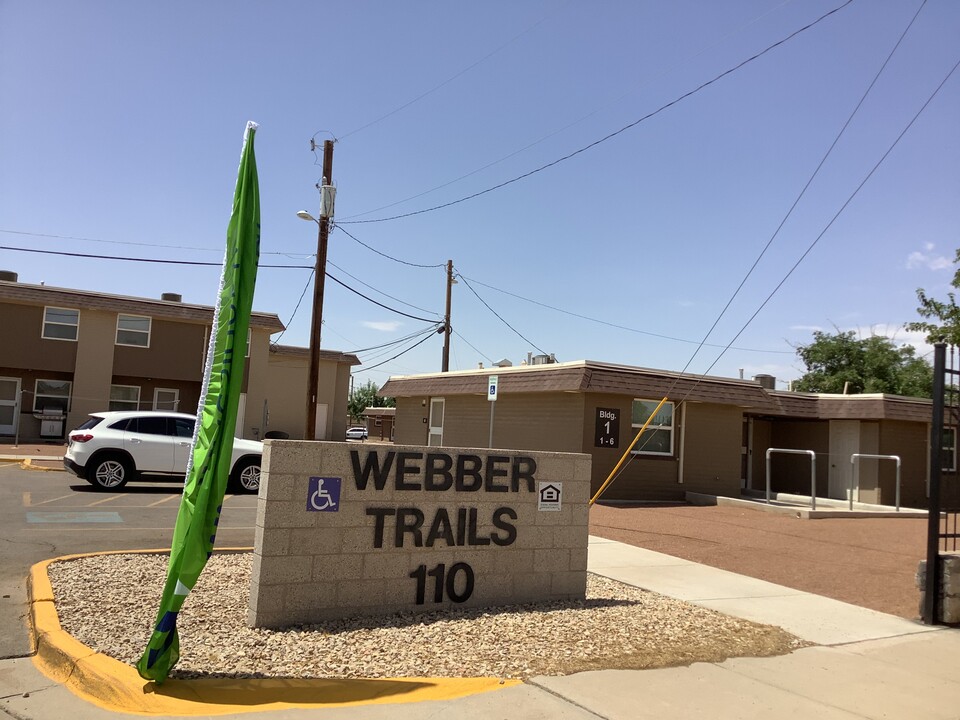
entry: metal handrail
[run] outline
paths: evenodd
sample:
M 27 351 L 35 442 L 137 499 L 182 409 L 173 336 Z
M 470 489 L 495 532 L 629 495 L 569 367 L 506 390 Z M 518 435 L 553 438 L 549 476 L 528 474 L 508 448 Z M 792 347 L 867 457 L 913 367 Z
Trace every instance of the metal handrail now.
M 766 452 L 766 503 L 770 504 L 771 486 L 771 454 L 775 452 L 789 454 L 805 454 L 811 456 L 811 509 L 816 511 L 816 453 L 811 450 L 806 450 L 775 448 L 768 448 Z
M 859 463 L 857 462 L 860 458 L 875 459 L 879 460 L 886 459 L 891 459 L 896 461 L 896 481 L 895 508 L 898 513 L 900 509 L 901 485 L 901 460 L 899 456 L 893 455 L 884 455 L 855 453 L 851 455 L 851 463 L 853 466 L 848 492 L 849 498 L 849 509 L 853 510 L 853 494 L 854 480 L 856 480 L 856 485 L 859 489 Z

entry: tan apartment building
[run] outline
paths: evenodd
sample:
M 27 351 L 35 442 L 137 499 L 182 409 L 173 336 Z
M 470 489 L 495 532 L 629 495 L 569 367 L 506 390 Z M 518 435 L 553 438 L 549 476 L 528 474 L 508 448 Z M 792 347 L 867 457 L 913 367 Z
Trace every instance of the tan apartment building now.
M 0 436 L 18 437 L 22 440 L 63 438 L 65 433 L 81 423 L 89 413 L 103 410 L 152 409 L 196 413 L 214 311 L 213 307 L 183 303 L 179 295 L 167 293 L 158 300 L 20 283 L 14 273 L 1 273 L 0 282 Z M 276 314 L 254 311 L 251 318 L 237 436 L 261 440 L 268 431 L 285 433 L 293 438 L 302 438 L 305 426 L 308 350 L 270 344 L 270 335 L 285 329 Z M 318 439 L 342 439 L 345 431 L 350 368 L 360 361 L 353 355 L 327 351 L 322 352 L 318 404 Z
M 682 501 L 686 491 L 737 497 L 743 488 L 765 489 L 767 449 L 814 450 L 817 496 L 845 498 L 853 471 L 852 454 L 895 455 L 901 457 L 902 504 L 918 507 L 926 503 L 931 412 L 930 400 L 879 395 L 861 396 L 821 395 L 774 391 L 772 383 L 715 377 L 701 377 L 592 361 L 496 368 L 389 378 L 379 394 L 396 399 L 395 441 L 400 444 L 580 452 L 592 455 L 592 492 L 601 486 L 648 418 L 648 428 L 603 496 L 605 501 Z M 868 459 L 858 462 L 855 501 L 894 504 L 896 463 Z M 772 453 L 771 480 L 773 491 L 811 494 L 811 462 L 803 455 Z M 944 440 L 946 477 L 956 482 L 955 433 Z M 497 377 L 496 401 L 488 400 L 492 375 Z

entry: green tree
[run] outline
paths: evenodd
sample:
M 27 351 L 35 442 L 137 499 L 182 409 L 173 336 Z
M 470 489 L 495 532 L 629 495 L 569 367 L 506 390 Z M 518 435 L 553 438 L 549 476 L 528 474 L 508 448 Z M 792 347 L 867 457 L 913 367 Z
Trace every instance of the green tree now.
M 834 334 L 816 331 L 812 343 L 797 347 L 797 353 L 806 365 L 807 371 L 794 385 L 794 389 L 803 392 L 830 393 L 843 393 L 846 385 L 848 394 L 871 393 L 883 393 L 915 397 L 932 397 L 932 368 L 924 359 L 916 357 L 914 348 L 910 346 L 897 347 L 889 338 L 875 335 L 860 339 L 854 331 L 842 332 L 838 330 Z
M 353 389 L 350 394 L 348 402 L 348 409 L 350 416 L 354 421 L 359 422 L 362 420 L 363 411 L 369 407 L 395 407 L 395 400 L 391 398 L 378 397 L 378 392 L 379 388 L 372 380 L 368 382 Z
M 955 292 L 947 292 L 947 301 L 940 301 L 930 297 L 923 289 L 918 289 L 916 293 L 921 306 L 917 310 L 918 314 L 927 320 L 905 324 L 908 330 L 926 333 L 926 338 L 928 343 L 943 342 L 956 346 L 960 345 L 960 309 L 956 302 Z M 955 272 L 951 285 L 956 289 L 960 289 L 960 267 Z M 954 262 L 960 265 L 960 249 L 957 249 Z

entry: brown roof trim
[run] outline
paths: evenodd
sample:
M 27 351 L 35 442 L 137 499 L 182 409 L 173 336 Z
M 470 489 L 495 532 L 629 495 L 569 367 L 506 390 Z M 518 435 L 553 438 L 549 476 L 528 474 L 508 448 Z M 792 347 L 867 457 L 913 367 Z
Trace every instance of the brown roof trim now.
M 498 375 L 499 393 L 570 392 L 587 392 L 631 395 L 637 397 L 660 397 L 673 385 L 669 399 L 733 404 L 756 410 L 775 410 L 776 406 L 757 382 L 711 377 L 705 378 L 643 368 L 588 361 L 572 362 L 504 368 L 492 368 L 389 378 L 378 394 L 382 396 L 397 397 L 473 394 L 485 395 L 487 391 L 487 377 Z
M 18 282 L 0 281 L 0 299 L 19 304 L 52 305 L 70 308 L 125 312 L 188 322 L 212 323 L 214 307 L 208 306 L 109 294 L 56 287 L 26 284 Z M 284 326 L 277 315 L 272 313 L 252 312 L 250 323 L 252 327 L 268 330 L 272 333 L 284 330 Z
M 585 392 L 624 395 L 654 399 L 669 391 L 669 399 L 676 402 L 681 400 L 738 406 L 751 415 L 807 419 L 881 419 L 930 422 L 931 400 L 888 395 L 828 395 L 766 390 L 754 381 L 717 377 L 705 377 L 592 361 L 573 362 L 505 368 L 490 368 L 389 378 L 377 394 L 383 397 L 432 397 L 448 395 L 486 395 L 488 377 L 498 375 L 498 393 Z
M 362 363 L 355 354 L 332 350 L 327 350 L 320 348 L 320 359 L 353 365 L 359 365 Z M 275 344 L 270 345 L 270 353 L 280 355 L 309 358 L 310 349 L 304 347 Z
M 368 407 L 362 411 L 362 416 L 367 417 L 386 417 L 395 416 L 396 412 L 396 407 Z

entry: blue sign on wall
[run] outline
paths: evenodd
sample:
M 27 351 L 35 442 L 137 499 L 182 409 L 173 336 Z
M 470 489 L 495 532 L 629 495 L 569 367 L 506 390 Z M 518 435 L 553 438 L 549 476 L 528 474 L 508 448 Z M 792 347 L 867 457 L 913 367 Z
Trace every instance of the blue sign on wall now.
M 307 511 L 335 512 L 339 510 L 341 483 L 341 477 L 309 477 L 308 486 Z

